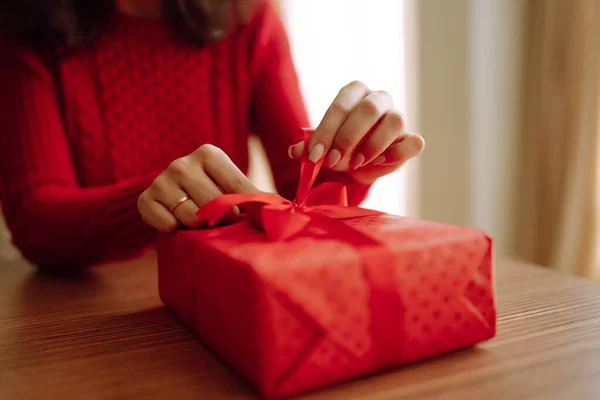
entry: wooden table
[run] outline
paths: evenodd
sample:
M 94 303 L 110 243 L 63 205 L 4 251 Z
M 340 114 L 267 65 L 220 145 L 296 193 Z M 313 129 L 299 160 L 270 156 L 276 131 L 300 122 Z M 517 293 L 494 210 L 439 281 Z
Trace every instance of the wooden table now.
M 162 306 L 157 294 L 155 256 L 151 254 L 139 260 L 100 267 L 83 276 L 64 278 L 40 275 L 22 262 L 0 264 L 0 399 L 131 399 L 142 398 L 193 399 L 255 399 L 254 394 L 237 376 L 215 359 L 207 349 Z M 500 262 L 497 268 L 499 299 L 499 332 L 496 339 L 475 348 L 365 379 L 343 384 L 302 397 L 308 399 L 486 399 L 600 399 L 600 284 L 514 262 Z

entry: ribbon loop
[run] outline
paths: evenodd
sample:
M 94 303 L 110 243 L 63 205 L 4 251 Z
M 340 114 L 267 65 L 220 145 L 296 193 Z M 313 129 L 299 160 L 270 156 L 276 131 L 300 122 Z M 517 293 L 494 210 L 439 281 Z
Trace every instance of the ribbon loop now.
M 296 198 L 293 202 L 275 194 L 259 193 L 227 194 L 216 198 L 200 208 L 196 215 L 200 221 L 207 223 L 209 227 L 215 226 L 228 213 L 236 206 L 242 208 L 246 207 L 250 218 L 267 233 L 271 240 L 283 240 L 288 239 L 302 231 L 312 222 L 318 220 L 320 226 L 327 225 L 326 221 L 330 221 L 329 227 L 335 231 L 339 231 L 339 225 L 332 220 L 382 214 L 377 211 L 348 206 L 346 186 L 332 182 L 323 183 L 314 189 L 311 189 L 314 182 L 323 163 L 323 159 L 316 163 L 311 162 L 308 158 L 308 143 L 311 130 L 304 130 L 304 152 L 301 162 L 300 178 Z M 361 237 L 365 235 L 361 232 L 355 231 Z

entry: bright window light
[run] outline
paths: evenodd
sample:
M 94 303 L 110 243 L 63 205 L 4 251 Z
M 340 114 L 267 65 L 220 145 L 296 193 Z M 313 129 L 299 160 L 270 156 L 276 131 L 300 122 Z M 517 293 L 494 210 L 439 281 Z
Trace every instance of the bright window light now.
M 290 38 L 292 49 L 311 123 L 315 127 L 340 88 L 353 80 L 360 80 L 373 89 L 389 91 L 394 98 L 395 106 L 404 113 L 406 109 L 403 10 L 403 0 L 282 0 L 281 5 Z M 375 184 L 363 206 L 369 208 L 400 215 L 406 213 L 405 175 L 402 170 L 381 179 Z

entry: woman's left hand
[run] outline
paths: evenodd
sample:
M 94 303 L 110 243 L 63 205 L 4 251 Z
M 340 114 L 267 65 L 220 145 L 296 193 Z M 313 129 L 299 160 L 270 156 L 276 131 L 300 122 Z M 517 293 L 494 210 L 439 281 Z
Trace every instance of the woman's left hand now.
M 308 156 L 311 161 L 316 162 L 325 156 L 324 165 L 336 171 L 345 172 L 359 182 L 369 184 L 401 167 L 408 160 L 419 155 L 424 147 L 424 139 L 419 135 L 405 132 L 405 122 L 401 113 L 393 107 L 392 99 L 388 92 L 380 91 L 371 91 L 363 83 L 355 81 L 342 88 L 332 103 L 322 120 L 309 140 Z M 300 160 L 304 150 L 304 141 L 290 147 L 289 154 L 292 159 Z

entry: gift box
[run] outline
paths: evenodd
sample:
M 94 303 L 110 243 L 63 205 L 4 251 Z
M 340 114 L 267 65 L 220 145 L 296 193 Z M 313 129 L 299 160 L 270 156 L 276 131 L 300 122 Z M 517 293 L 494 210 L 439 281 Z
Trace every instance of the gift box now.
M 234 225 L 209 229 L 187 230 L 161 235 L 158 246 L 159 290 L 161 298 L 203 342 L 258 390 L 263 397 L 285 397 L 467 347 L 492 338 L 496 331 L 496 312 L 491 238 L 479 230 L 390 215 L 349 206 L 345 203 L 345 188 L 333 183 L 326 183 L 309 190 L 322 163 L 313 164 L 304 159 L 297 199 L 293 202 L 271 194 L 238 194 L 220 196 L 200 209 L 197 216 L 212 226 L 236 205 L 248 214 Z

